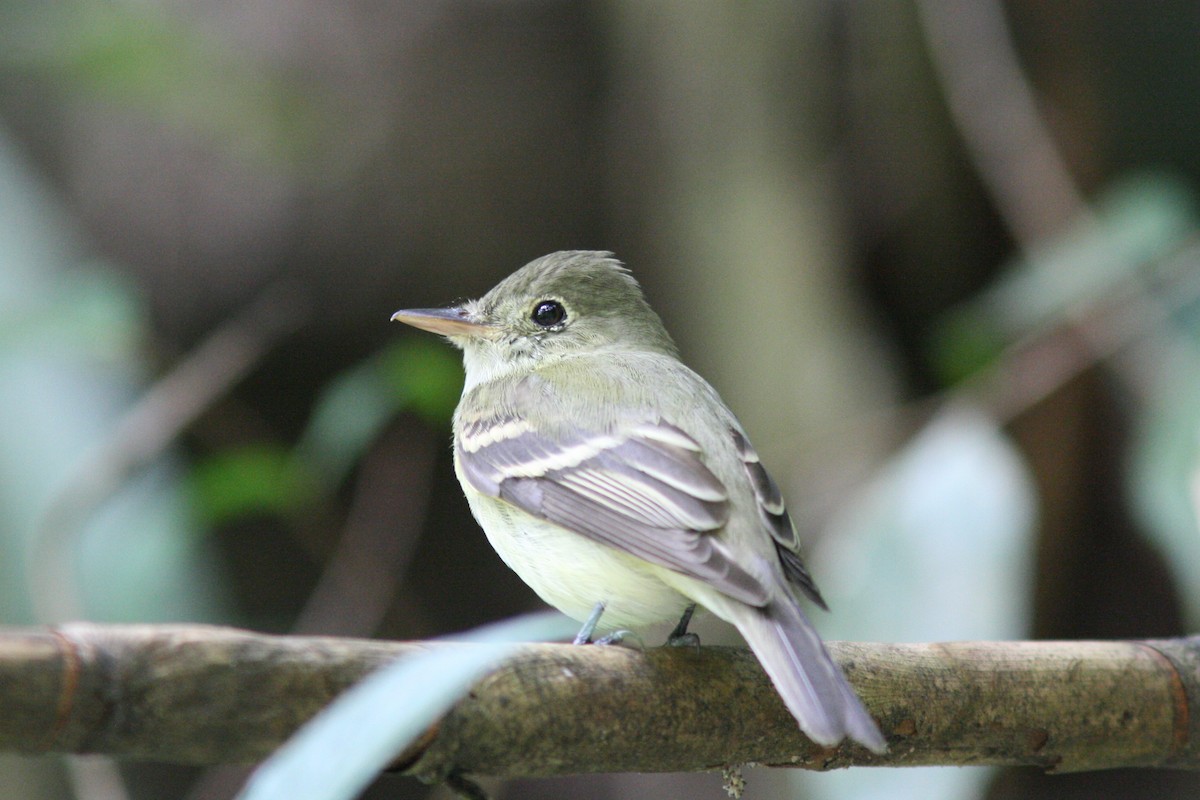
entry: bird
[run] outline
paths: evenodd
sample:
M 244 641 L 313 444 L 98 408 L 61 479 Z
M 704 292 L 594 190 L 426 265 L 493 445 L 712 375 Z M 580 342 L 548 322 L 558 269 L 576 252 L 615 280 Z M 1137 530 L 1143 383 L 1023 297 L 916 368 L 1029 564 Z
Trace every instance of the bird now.
M 453 420 L 455 470 L 474 516 L 503 561 L 548 604 L 585 625 L 576 641 L 589 642 L 594 633 L 636 630 L 657 622 L 680 619 L 671 638 L 685 641 L 688 621 L 697 604 L 738 629 L 807 738 L 829 748 L 849 738 L 877 754 L 887 752 L 886 739 L 828 652 L 801 605 L 800 596 L 827 607 L 804 563 L 801 543 L 779 487 L 762 464 L 743 427 L 709 383 L 681 361 L 675 344 L 630 271 L 608 251 L 573 250 L 551 253 L 522 266 L 481 297 L 443 308 L 400 309 L 391 319 L 441 335 L 463 351 L 465 382 Z

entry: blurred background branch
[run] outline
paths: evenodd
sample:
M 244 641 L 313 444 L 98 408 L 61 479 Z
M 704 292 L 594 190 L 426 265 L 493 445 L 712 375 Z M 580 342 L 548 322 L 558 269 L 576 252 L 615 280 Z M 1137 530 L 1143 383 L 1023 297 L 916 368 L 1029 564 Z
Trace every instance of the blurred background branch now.
M 83 460 L 65 486 L 50 501 L 34 539 L 30 583 L 35 616 L 39 621 L 54 623 L 82 617 L 86 612 L 78 596 L 68 560 L 75 547 L 73 539 L 89 518 L 140 469 L 156 462 L 190 424 L 252 369 L 274 342 L 302 325 L 305 312 L 281 287 L 275 287 L 216 332 L 133 405 L 89 456 Z

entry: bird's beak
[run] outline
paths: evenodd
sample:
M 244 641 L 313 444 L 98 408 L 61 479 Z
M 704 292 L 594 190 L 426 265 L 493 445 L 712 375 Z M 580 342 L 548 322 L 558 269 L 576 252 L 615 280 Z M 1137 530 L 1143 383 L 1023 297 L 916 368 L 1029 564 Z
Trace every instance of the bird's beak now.
M 492 326 L 472 319 L 464 308 L 456 306 L 447 308 L 433 309 L 412 309 L 396 311 L 391 317 L 391 321 L 398 321 L 420 329 L 447 336 L 459 336 L 478 337 L 486 334 Z

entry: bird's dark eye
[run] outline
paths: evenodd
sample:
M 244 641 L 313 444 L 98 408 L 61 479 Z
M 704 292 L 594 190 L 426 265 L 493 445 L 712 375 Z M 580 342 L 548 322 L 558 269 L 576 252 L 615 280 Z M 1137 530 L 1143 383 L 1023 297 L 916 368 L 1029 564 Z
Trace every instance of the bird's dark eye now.
M 550 328 L 560 324 L 566 317 L 566 311 L 562 304 L 553 300 L 541 300 L 535 306 L 530 319 L 542 328 Z

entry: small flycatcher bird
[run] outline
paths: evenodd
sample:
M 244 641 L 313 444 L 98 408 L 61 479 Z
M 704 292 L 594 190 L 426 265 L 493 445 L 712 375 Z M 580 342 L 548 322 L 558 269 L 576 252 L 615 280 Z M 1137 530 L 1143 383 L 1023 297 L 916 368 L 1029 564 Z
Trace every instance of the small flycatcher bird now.
M 480 299 L 443 309 L 401 310 L 391 319 L 443 335 L 463 350 L 466 381 L 453 423 L 455 468 L 473 513 L 501 558 L 545 601 L 592 630 L 626 629 L 683 616 L 676 633 L 683 635 L 691 608 L 697 603 L 738 628 L 803 730 L 812 741 L 831 747 L 848 736 L 878 754 L 887 750 L 883 735 L 845 679 L 798 603 L 797 592 L 825 607 L 802 559 L 801 545 L 780 493 L 734 415 L 708 383 L 679 360 L 675 345 L 628 270 L 608 252 L 564 251 L 542 257 L 517 270 Z

